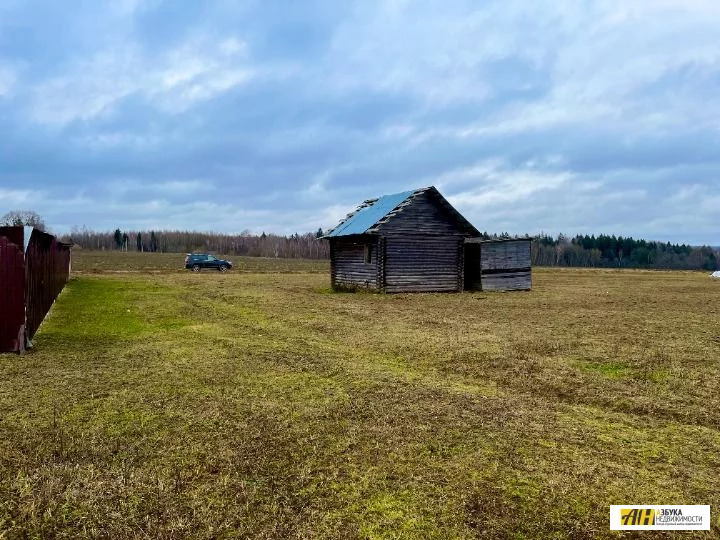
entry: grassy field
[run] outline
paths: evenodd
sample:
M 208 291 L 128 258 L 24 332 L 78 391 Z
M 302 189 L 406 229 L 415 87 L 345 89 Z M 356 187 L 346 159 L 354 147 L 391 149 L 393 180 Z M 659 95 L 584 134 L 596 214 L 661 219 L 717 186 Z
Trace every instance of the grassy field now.
M 72 270 L 77 273 L 155 273 L 186 272 L 184 265 L 185 254 L 169 253 L 156 253 L 84 251 L 75 250 Z M 232 261 L 236 272 L 264 273 L 304 273 L 329 272 L 329 262 L 321 260 L 286 259 L 255 257 L 242 257 L 218 254 L 219 257 Z
M 78 253 L 74 264 L 77 272 L 42 328 L 29 355 L 0 355 L 0 538 L 30 537 L 181 538 L 255 537 L 402 538 L 619 538 L 609 531 L 609 504 L 711 504 L 714 531 L 692 537 L 717 537 L 720 521 L 720 284 L 701 273 L 535 269 L 533 292 L 396 295 L 332 293 L 324 262 L 240 260 L 244 272 L 177 273 L 177 256 Z

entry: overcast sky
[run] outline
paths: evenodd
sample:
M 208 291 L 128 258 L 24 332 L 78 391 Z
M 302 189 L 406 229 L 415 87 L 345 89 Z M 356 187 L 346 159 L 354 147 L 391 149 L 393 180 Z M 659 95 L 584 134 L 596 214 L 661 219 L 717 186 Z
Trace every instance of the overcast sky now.
M 719 0 L 417 1 L 174 1 L 142 0 L 84 1 L 0 0 L 0 214 L 11 209 L 36 209 L 56 233 L 84 225 L 96 229 L 173 228 L 239 232 L 243 230 L 291 233 L 330 227 L 365 198 L 433 184 L 481 230 L 516 233 L 607 233 L 683 242 L 720 244 L 720 4 Z

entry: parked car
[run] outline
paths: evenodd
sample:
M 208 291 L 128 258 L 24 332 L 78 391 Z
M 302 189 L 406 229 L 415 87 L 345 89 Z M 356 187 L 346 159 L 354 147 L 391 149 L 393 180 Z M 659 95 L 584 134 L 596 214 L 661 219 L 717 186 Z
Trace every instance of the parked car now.
M 233 265 L 231 261 L 216 258 L 216 257 L 210 254 L 198 253 L 192 253 L 186 255 L 185 262 L 185 268 L 197 272 L 201 271 L 203 269 L 215 269 L 219 271 L 224 272 L 231 269 Z

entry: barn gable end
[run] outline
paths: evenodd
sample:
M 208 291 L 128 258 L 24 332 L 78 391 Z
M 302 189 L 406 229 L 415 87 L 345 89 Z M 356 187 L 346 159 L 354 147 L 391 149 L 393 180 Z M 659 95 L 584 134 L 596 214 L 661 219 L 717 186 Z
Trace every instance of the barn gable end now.
M 476 235 L 477 231 L 448 204 L 435 188 L 428 188 L 411 196 L 394 211 L 386 216 L 373 230 L 386 236 L 411 235 L 446 236 L 469 236 Z

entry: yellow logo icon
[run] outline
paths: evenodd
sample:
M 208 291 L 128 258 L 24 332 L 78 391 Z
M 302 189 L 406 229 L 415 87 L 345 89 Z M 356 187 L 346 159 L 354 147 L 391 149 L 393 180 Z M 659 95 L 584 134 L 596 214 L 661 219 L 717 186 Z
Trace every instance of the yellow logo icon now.
M 628 526 L 637 525 L 655 525 L 655 509 L 624 508 L 620 510 L 620 516 L 622 525 Z

